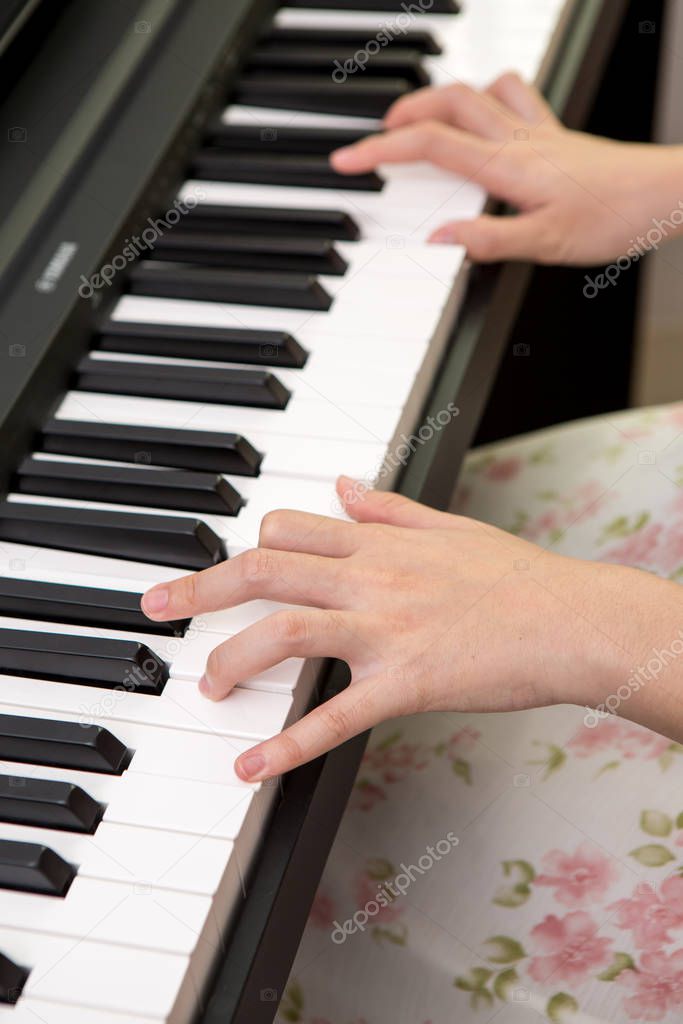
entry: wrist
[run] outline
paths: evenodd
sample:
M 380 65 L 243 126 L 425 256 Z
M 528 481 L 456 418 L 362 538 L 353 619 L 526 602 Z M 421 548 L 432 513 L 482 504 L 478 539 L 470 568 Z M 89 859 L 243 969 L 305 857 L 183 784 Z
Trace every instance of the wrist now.
M 579 609 L 583 621 L 570 628 L 575 671 L 558 680 L 562 691 L 555 694 L 557 701 L 573 703 L 629 718 L 656 730 L 671 734 L 671 719 L 679 718 L 683 691 L 683 589 L 678 585 L 641 570 L 601 563 L 580 562 L 573 575 L 573 586 L 567 595 L 568 621 L 575 617 L 570 613 Z

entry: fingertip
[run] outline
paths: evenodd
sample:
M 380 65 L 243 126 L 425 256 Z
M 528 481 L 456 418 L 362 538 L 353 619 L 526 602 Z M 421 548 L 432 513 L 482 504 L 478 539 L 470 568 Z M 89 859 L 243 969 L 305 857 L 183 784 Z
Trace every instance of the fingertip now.
M 235 771 L 237 775 L 242 781 L 249 782 L 261 781 L 267 777 L 266 762 L 265 758 L 261 753 L 251 750 L 240 756 L 235 762 Z
M 435 230 L 429 237 L 428 242 L 435 244 L 457 244 L 459 240 L 459 225 L 445 225 Z
M 332 152 L 329 157 L 329 161 L 334 169 L 342 172 L 353 169 L 355 158 L 355 146 L 347 146 L 338 149 Z
M 170 595 L 167 587 L 153 587 L 144 594 L 141 599 L 141 609 L 148 618 L 156 618 L 162 614 L 169 604 Z

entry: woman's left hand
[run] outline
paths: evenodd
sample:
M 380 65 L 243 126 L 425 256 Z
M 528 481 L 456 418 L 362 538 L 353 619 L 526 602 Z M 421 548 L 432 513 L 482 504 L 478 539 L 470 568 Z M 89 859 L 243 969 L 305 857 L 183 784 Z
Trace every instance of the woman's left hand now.
M 149 618 L 160 620 L 188 617 L 259 598 L 302 606 L 277 612 L 222 643 L 211 653 L 199 689 L 214 701 L 224 699 L 237 684 L 290 657 L 333 657 L 349 663 L 352 685 L 282 732 L 242 755 L 235 765 L 242 778 L 254 781 L 285 772 L 386 719 L 429 710 L 506 711 L 564 701 L 588 702 L 598 679 L 608 678 L 615 665 L 623 669 L 625 651 L 605 614 L 624 587 L 621 574 L 634 571 L 565 558 L 478 521 L 433 510 L 395 494 L 369 491 L 342 477 L 337 491 L 356 524 L 295 511 L 272 511 L 262 522 L 259 546 L 213 568 L 150 589 L 142 601 Z

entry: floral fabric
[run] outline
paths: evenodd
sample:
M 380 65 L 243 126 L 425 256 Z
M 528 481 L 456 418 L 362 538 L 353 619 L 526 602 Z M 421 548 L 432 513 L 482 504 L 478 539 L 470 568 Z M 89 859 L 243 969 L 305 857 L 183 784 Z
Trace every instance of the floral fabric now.
M 544 1020 L 569 1024 L 683 1021 L 683 746 L 612 715 L 600 718 L 572 705 L 506 714 L 430 714 L 389 722 L 374 730 L 316 898 L 278 1014 L 277 1021 L 310 1024 L 528 1024 Z M 590 419 L 477 450 L 469 456 L 452 509 L 488 521 L 565 554 L 636 566 L 675 580 L 683 576 L 683 404 Z M 683 630 L 671 651 L 683 652 Z

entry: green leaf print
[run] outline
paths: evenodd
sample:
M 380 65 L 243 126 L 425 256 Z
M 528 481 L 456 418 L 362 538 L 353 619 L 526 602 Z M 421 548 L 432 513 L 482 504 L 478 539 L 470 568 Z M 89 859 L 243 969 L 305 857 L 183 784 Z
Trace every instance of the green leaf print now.
M 377 926 L 373 928 L 371 932 L 373 939 L 377 942 L 387 941 L 395 945 L 402 946 L 406 946 L 407 928 L 402 925 L 395 925 L 391 927 Z
M 481 1003 L 488 1007 L 494 1004 L 494 996 L 486 989 L 486 984 L 492 976 L 493 972 L 487 969 L 480 967 L 476 967 L 471 969 L 468 975 L 464 976 L 456 977 L 453 983 L 455 987 L 462 991 L 470 993 L 470 1004 L 475 1011 Z
M 396 870 L 390 861 L 384 858 L 372 858 L 367 862 L 366 873 L 370 879 L 378 881 L 384 881 L 395 876 Z
M 455 759 L 452 763 L 452 769 L 454 773 L 466 783 L 470 786 L 472 784 L 471 771 L 471 766 L 467 761 L 460 759 Z
M 547 757 L 542 759 L 529 761 L 528 763 L 534 765 L 542 765 L 545 769 L 543 776 L 544 781 L 548 779 L 552 773 L 558 770 L 563 766 L 567 759 L 565 752 L 559 746 L 552 744 L 547 744 L 540 741 L 533 741 L 536 746 L 545 746 L 548 752 Z
M 516 940 L 508 936 L 500 935 L 496 935 L 486 940 L 483 947 L 488 950 L 486 957 L 491 963 L 504 965 L 514 963 L 526 957 L 527 954 L 521 944 Z
M 555 1024 L 565 1024 L 579 1009 L 578 1003 L 573 997 L 565 993 L 560 992 L 554 995 L 549 1001 L 546 1008 L 546 1013 L 549 1019 Z
M 649 512 L 643 511 L 630 522 L 627 516 L 619 516 L 604 527 L 602 536 L 601 543 L 605 543 L 611 540 L 624 539 L 639 531 L 649 522 L 650 516 Z
M 638 848 L 630 852 L 630 856 L 634 857 L 641 865 L 648 867 L 659 867 L 675 859 L 673 855 L 667 848 L 660 844 L 650 844 Z
M 612 964 L 604 971 L 597 975 L 598 980 L 610 982 L 614 980 L 625 970 L 631 970 L 635 969 L 635 963 L 630 955 L 625 953 L 616 952 Z
M 678 814 L 678 815 L 676 819 L 676 828 L 679 829 L 683 828 L 683 811 Z
M 531 895 L 529 884 L 535 878 L 535 870 L 529 862 L 522 860 L 502 861 L 503 872 L 506 877 L 514 879 L 514 884 L 510 886 L 503 886 L 498 889 L 492 901 L 496 905 L 508 908 L 516 908 L 527 902 Z
M 519 980 L 519 976 L 514 968 L 510 968 L 497 975 L 493 983 L 493 988 L 494 992 L 498 998 L 504 1001 L 508 1001 L 513 987 Z
M 303 992 L 298 982 L 294 981 L 288 985 L 283 996 L 282 1004 L 279 1010 L 279 1015 L 292 1024 L 297 1024 L 303 1020 L 302 1014 L 304 1006 Z
M 378 745 L 375 750 L 379 751 L 383 751 L 387 749 L 401 739 L 402 735 L 401 731 L 397 731 L 391 734 Z
M 605 773 L 615 769 L 619 767 L 621 763 L 619 760 L 616 760 L 605 763 L 597 772 L 594 777 L 596 780 L 601 777 Z
M 666 837 L 671 833 L 673 825 L 671 818 L 663 812 L 652 810 L 643 810 L 640 819 L 640 829 L 649 835 L 661 837 Z

